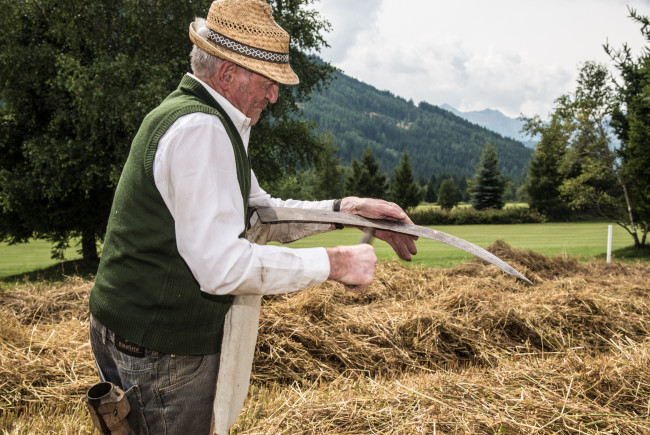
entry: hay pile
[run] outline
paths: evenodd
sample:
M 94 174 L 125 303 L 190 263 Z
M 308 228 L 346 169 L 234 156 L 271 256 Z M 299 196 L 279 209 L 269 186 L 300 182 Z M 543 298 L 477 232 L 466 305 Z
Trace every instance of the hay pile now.
M 516 250 L 500 242 L 488 249 L 512 264 L 536 284 L 531 287 L 478 260 L 448 270 L 404 268 L 398 261 L 380 264 L 374 285 L 364 294 L 345 293 L 340 286 L 328 283 L 297 294 L 266 299 L 263 305 L 251 393 L 234 433 L 540 433 L 572 432 L 595 433 L 650 433 L 650 265 L 605 264 L 602 260 L 584 264 L 567 257 L 548 258 L 534 253 Z M 79 398 L 97 380 L 87 341 L 87 298 L 92 282 L 73 279 L 51 287 L 26 284 L 0 294 L 0 433 L 89 433 L 91 425 Z
M 246 433 L 496 433 L 554 433 L 559 432 L 650 433 L 650 267 L 644 265 L 607 264 L 599 260 L 583 265 L 577 259 L 565 257 L 548 258 L 533 252 L 516 250 L 499 241 L 488 249 L 520 270 L 536 284 L 530 287 L 478 259 L 450 270 L 406 269 L 396 262 L 383 264 L 371 289 L 362 295 L 345 293 L 336 285 L 326 284 L 306 292 L 265 301 L 253 377 L 256 391 L 238 428 Z
M 25 433 L 89 433 L 92 425 L 80 399 L 91 385 L 97 382 L 95 368 L 88 341 L 88 296 L 92 283 L 79 278 L 68 278 L 64 283 L 53 286 L 27 283 L 12 290 L 0 291 L 0 430 L 18 434 Z
M 289 382 L 320 379 L 330 381 L 347 371 L 363 372 L 370 376 L 385 376 L 417 370 L 436 370 L 456 366 L 492 367 L 503 359 L 531 353 L 548 354 L 580 349 L 592 354 L 611 348 L 610 339 L 630 339 L 635 342 L 643 341 L 649 334 L 648 268 L 596 262 L 583 266 L 575 259 L 559 257 L 551 259 L 532 252 L 515 251 L 500 242 L 489 248 L 531 277 L 535 285 L 530 286 L 506 275 L 498 269 L 477 260 L 450 270 L 405 269 L 397 262 L 383 264 L 370 290 L 360 295 L 342 292 L 336 284 L 326 284 L 309 291 L 268 300 L 264 306 L 254 372 L 257 380 Z

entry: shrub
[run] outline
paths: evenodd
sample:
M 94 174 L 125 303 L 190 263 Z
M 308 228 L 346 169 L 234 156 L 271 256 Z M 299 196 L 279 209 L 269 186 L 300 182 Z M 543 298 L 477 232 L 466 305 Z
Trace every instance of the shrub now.
M 419 225 L 456 225 L 479 224 L 508 224 L 531 223 L 541 223 L 545 221 L 544 216 L 539 214 L 536 210 L 523 207 L 510 207 L 499 210 L 491 209 L 482 210 L 480 211 L 470 207 L 464 208 L 456 208 L 449 211 L 431 207 L 413 210 L 409 215 L 413 222 Z

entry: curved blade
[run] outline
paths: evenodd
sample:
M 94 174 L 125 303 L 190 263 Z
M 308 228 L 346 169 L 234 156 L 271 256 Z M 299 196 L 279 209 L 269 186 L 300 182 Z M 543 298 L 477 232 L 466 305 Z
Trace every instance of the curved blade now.
M 291 222 L 334 223 L 387 230 L 429 239 L 439 241 L 472 254 L 498 267 L 509 274 L 532 284 L 525 276 L 495 255 L 476 245 L 465 240 L 437 230 L 411 224 L 386 220 L 369 219 L 356 215 L 350 215 L 332 211 L 301 209 L 285 207 L 258 207 L 256 210 L 260 220 L 264 223 Z

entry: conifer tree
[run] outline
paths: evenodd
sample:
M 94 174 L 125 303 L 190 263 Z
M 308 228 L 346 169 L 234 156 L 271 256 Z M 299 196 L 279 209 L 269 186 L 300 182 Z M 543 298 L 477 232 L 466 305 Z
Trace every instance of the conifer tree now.
M 437 178 L 435 174 L 436 173 L 432 173 L 430 178 L 426 186 L 425 190 L 425 194 L 424 201 L 431 203 L 435 203 L 437 200 L 437 192 L 439 187 Z
M 319 167 L 316 171 L 316 176 L 314 192 L 318 199 L 326 199 L 341 198 L 343 195 L 343 171 L 339 166 L 340 158 L 336 156 L 336 148 L 331 143 L 331 138 L 326 136 L 327 145 L 324 150 L 324 154 L 321 158 Z
M 447 178 L 441 182 L 440 187 L 438 193 L 438 205 L 444 210 L 450 210 L 454 207 L 457 206 L 460 201 L 461 197 L 460 191 L 452 178 Z
M 352 172 L 345 182 L 345 194 L 349 196 L 354 196 L 376 198 L 380 198 L 384 199 L 388 197 L 388 184 L 387 177 L 383 173 L 379 172 L 379 163 L 369 146 L 364 152 L 360 163 L 355 158 L 352 162 Z
M 400 164 L 395 170 L 391 183 L 391 190 L 390 194 L 391 200 L 397 204 L 405 210 L 415 207 L 422 201 L 423 193 L 421 187 L 414 181 L 411 166 L 408 157 L 408 152 L 404 151 Z
M 362 169 L 361 164 L 356 158 L 351 161 L 351 166 L 348 177 L 346 179 L 344 185 L 344 196 L 357 196 L 358 188 L 358 181 L 361 176 Z
M 524 129 L 531 137 L 541 136 L 534 155 L 529 165 L 528 172 L 528 181 L 524 188 L 527 193 L 530 207 L 545 215 L 548 219 L 566 219 L 570 213 L 570 209 L 561 196 L 559 190 L 564 178 L 560 170 L 560 165 L 566 153 L 570 133 L 565 123 L 555 114 L 548 123 L 544 123 L 537 117 L 526 119 Z
M 498 169 L 498 160 L 495 149 L 488 143 L 483 150 L 479 163 L 476 168 L 476 174 L 469 187 L 471 194 L 470 201 L 473 207 L 477 210 L 481 210 L 489 208 L 500 209 L 504 207 L 503 194 L 505 190 L 506 183 Z
M 459 188 L 460 196 L 460 202 L 467 202 L 470 200 L 469 185 L 470 182 L 465 174 L 455 175 L 453 177 L 454 181 Z

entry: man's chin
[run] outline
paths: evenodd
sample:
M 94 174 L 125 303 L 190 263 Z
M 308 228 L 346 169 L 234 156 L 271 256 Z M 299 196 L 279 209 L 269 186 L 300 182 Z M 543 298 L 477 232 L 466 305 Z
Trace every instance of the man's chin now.
M 261 116 L 261 114 L 264 109 L 263 109 L 258 112 L 254 113 L 251 117 L 250 115 L 251 122 L 250 120 L 251 125 L 252 125 L 256 124 L 259 120 Z

